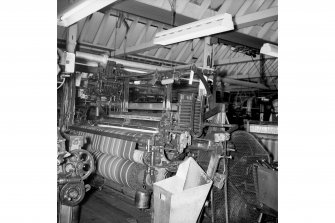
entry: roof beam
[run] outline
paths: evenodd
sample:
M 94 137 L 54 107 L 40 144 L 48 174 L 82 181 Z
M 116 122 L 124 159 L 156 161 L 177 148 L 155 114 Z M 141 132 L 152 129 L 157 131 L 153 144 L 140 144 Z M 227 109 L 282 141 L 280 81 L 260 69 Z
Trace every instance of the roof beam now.
M 222 66 L 234 64 L 243 63 L 252 62 L 261 60 L 260 56 L 258 55 L 254 58 L 253 58 L 250 56 L 238 57 L 230 58 L 226 58 L 214 61 L 214 66 Z M 265 60 L 273 60 L 278 58 L 267 56 L 269 57 L 264 57 Z
M 157 6 L 150 5 L 149 3 L 142 2 L 136 1 L 121 1 L 113 5 L 113 9 L 118 10 L 125 12 L 165 24 L 170 25 L 171 23 L 171 11 Z M 239 29 L 263 23 L 276 20 L 278 19 L 278 8 L 277 7 L 267 10 L 262 11 L 241 16 L 233 19 L 234 21 L 234 25 Z M 216 37 L 224 40 L 229 42 L 247 46 L 258 49 L 267 41 L 260 39 L 242 33 L 236 32 L 225 32 L 227 33 L 219 34 L 215 35 Z M 142 44 L 137 47 L 130 47 L 125 50 L 126 54 L 137 53 L 150 50 L 155 48 L 159 48 L 161 45 L 154 45 L 152 41 Z M 197 21 L 196 16 L 199 16 L 195 14 L 193 18 L 179 14 L 176 15 L 175 24 L 178 26 Z M 124 54 L 124 51 L 120 52 L 116 51 L 116 55 Z M 249 41 L 252 44 L 248 44 Z M 276 45 L 276 43 L 270 43 Z M 168 27 L 169 28 L 173 26 Z
M 144 18 L 158 22 L 160 22 L 167 25 L 171 25 L 172 19 L 171 12 L 171 8 L 169 7 L 165 8 L 161 8 L 161 7 L 157 5 L 152 5 L 157 1 L 150 1 L 150 3 L 137 1 L 135 0 L 131 0 L 133 1 L 120 1 L 113 4 L 113 9 L 124 12 L 128 13 Z M 175 21 L 175 25 L 178 26 L 189 23 L 195 21 L 195 19 L 177 13 L 176 16 Z M 178 7 L 178 2 L 177 5 Z
M 274 7 L 269 9 L 252 13 L 234 18 L 234 23 L 237 29 L 240 29 L 261 24 L 278 20 L 278 7 Z
M 93 44 L 96 45 L 98 44 L 98 41 L 103 33 L 107 23 L 110 17 L 110 11 L 108 11 L 108 12 L 104 14 L 103 18 L 100 23 L 99 27 L 95 35 L 93 40 Z
M 238 80 L 229 78 L 222 78 L 221 81 L 225 83 L 236 85 L 248 87 L 252 88 L 256 88 L 260 89 L 269 90 L 270 88 L 262 84 L 258 83 L 251 82 Z
M 136 26 L 138 23 L 139 18 L 135 18 L 137 19 L 133 20 L 128 31 L 129 32 L 126 32 L 125 36 L 120 46 L 120 49 L 124 49 L 126 44 L 127 44 L 128 37 L 132 37 L 133 32 L 136 27 Z
M 259 78 L 261 77 L 259 73 L 251 73 L 253 74 L 245 73 L 239 73 L 237 72 L 232 75 L 227 75 L 226 77 L 228 78 L 240 80 L 245 79 L 252 79 Z M 265 76 L 265 78 L 272 77 L 277 77 L 278 75 L 274 73 L 266 73 Z

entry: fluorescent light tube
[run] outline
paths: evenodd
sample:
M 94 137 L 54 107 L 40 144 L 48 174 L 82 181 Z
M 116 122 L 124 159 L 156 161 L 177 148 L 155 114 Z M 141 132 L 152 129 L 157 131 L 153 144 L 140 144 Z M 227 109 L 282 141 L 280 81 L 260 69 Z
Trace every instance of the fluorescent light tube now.
M 143 74 L 148 73 L 145 71 L 140 70 L 129 68 L 125 68 L 123 69 L 129 72 L 131 72 Z
M 227 13 L 222 14 L 211 17 L 194 22 L 156 33 L 153 42 L 159 45 L 167 45 L 184 41 L 201 37 L 207 36 L 232 30 L 234 29 L 234 25 L 232 19 L 232 15 Z
M 82 0 L 80 1 L 75 2 L 77 3 L 72 4 L 57 16 L 57 23 L 59 26 L 63 26 L 67 27 L 90 15 L 95 12 L 117 1 L 118 0 Z
M 278 57 L 278 46 L 272 44 L 266 43 L 261 47 L 260 53 L 271 56 L 276 57 Z

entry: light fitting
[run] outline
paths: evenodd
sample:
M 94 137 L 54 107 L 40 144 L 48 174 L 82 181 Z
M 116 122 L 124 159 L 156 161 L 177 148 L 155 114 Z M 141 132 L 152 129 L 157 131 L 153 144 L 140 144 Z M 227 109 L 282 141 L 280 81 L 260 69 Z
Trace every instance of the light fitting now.
M 234 29 L 234 25 L 232 19 L 232 15 L 227 13 L 222 14 L 211 17 L 190 23 L 180 26 L 167 30 L 156 33 L 153 42 L 154 44 L 163 45 L 167 45 L 184 41 L 201 37 L 207 36 L 232 30 Z
M 275 57 L 278 57 L 278 46 L 272 44 L 266 43 L 261 47 L 260 53 L 263 54 Z
M 131 72 L 143 74 L 148 73 L 146 71 L 140 70 L 129 68 L 122 68 L 125 70 L 129 72 Z
M 67 27 L 90 15 L 95 12 L 117 1 L 118 0 L 81 0 L 72 4 L 60 13 L 57 16 L 57 25 Z

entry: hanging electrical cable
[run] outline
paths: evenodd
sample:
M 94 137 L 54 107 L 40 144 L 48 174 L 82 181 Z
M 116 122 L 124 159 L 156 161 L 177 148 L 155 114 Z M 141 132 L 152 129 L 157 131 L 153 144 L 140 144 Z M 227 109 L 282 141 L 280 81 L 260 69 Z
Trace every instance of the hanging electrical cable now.
M 60 86 L 57 87 L 57 90 L 63 86 L 65 82 L 65 78 L 64 77 L 62 82 L 56 82 L 61 84 L 60 85 Z
M 174 28 L 175 24 L 176 10 L 176 0 L 169 0 L 170 6 L 171 6 L 172 16 L 172 24 L 171 24 Z

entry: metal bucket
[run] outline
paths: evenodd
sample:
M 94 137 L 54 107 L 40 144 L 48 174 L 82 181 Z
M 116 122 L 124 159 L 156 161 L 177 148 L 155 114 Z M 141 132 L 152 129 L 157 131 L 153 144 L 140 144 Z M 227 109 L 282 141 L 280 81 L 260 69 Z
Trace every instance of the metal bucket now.
M 136 191 L 135 198 L 135 206 L 140 209 L 146 209 L 150 207 L 150 205 L 151 193 L 146 191 L 138 191 L 140 190 Z

